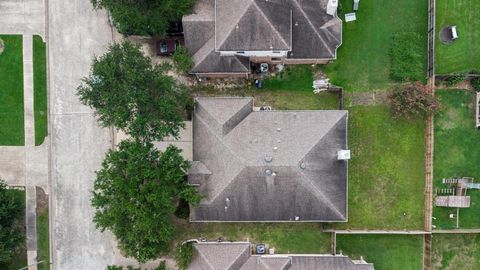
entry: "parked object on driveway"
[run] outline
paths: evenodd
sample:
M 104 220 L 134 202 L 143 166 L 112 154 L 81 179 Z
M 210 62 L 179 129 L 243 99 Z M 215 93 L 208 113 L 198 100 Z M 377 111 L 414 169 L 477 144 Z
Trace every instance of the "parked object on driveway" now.
M 157 55 L 162 56 L 166 56 L 171 55 L 175 52 L 177 47 L 179 46 L 183 46 L 184 44 L 184 40 L 183 35 L 173 35 L 162 39 L 157 40 L 156 45 L 156 47 Z

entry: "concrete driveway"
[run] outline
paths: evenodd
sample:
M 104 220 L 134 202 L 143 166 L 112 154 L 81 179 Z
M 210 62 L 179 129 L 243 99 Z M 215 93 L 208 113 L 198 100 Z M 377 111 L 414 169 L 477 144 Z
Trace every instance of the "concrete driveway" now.
M 45 5 L 44 0 L 0 0 L 0 33 L 5 34 L 38 34 L 44 37 L 45 31 Z

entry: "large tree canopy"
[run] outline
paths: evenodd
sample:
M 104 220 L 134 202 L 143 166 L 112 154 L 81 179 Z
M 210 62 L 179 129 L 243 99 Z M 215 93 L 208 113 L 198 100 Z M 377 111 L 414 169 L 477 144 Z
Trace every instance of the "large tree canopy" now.
M 127 35 L 164 35 L 170 23 L 181 20 L 182 16 L 190 13 L 196 0 L 91 0 L 95 8 L 104 8 L 109 11 L 116 27 L 120 33 Z
M 0 178 L 0 268 L 5 267 L 7 263 L 11 260 L 17 249 L 22 243 L 24 239 L 24 234 L 22 226 L 20 223 L 24 217 L 25 205 L 24 198 L 21 191 L 8 189 L 5 183 Z
M 83 84 L 79 86 L 78 93 L 82 103 L 94 108 L 102 126 L 112 126 L 120 129 L 135 138 L 147 141 L 154 140 L 160 140 L 169 135 L 177 137 L 180 129 L 183 125 L 183 112 L 187 99 L 186 90 L 175 82 L 173 78 L 164 74 L 165 70 L 162 66 L 153 67 L 149 58 L 145 57 L 137 46 L 130 42 L 126 41 L 120 44 L 115 44 L 110 47 L 107 53 L 93 61 L 91 75 L 83 79 Z
M 131 256 L 142 262 L 155 258 L 161 253 L 168 250 L 174 233 L 174 227 L 171 220 L 178 199 L 183 199 L 194 205 L 199 202 L 200 196 L 195 188 L 191 186 L 185 181 L 184 176 L 189 167 L 189 162 L 183 159 L 178 148 L 170 146 L 163 152 L 156 150 L 151 143 L 144 143 L 139 141 L 127 140 L 120 143 L 117 150 L 112 150 L 108 152 L 95 181 L 92 202 L 92 206 L 97 209 L 93 220 L 102 231 L 106 229 L 111 230 L 118 239 L 120 249 L 124 251 L 127 256 Z

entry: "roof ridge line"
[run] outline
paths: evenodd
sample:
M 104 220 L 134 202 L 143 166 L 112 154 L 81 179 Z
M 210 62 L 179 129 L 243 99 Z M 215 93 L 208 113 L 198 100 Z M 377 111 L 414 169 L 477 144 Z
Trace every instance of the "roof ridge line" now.
M 225 269 L 229 270 L 230 268 L 230 267 L 234 265 L 234 263 L 236 263 L 239 258 L 243 253 L 244 252 L 246 251 L 244 249 L 242 252 L 237 255 L 233 261 L 228 267 L 228 268 Z M 248 250 L 249 246 L 247 246 L 246 250 Z M 241 265 L 243 266 L 245 263 L 245 262 Z M 250 255 L 249 258 L 251 257 Z
M 261 14 L 262 16 L 268 23 L 277 35 L 286 46 L 290 48 L 290 50 L 292 49 L 292 45 L 287 43 L 282 36 L 267 17 L 263 11 L 257 4 L 254 0 L 253 3 L 257 9 Z M 292 23 L 291 21 L 290 24 Z
M 334 55 L 334 54 L 326 43 L 324 39 L 322 38 L 320 34 L 312 23 L 309 18 L 305 12 L 301 7 L 297 0 L 292 0 L 296 5 L 297 7 L 305 18 L 312 29 L 316 34 L 322 42 L 327 50 L 328 50 L 330 54 Z
M 210 41 L 214 38 L 214 35 L 212 35 L 212 36 L 209 40 L 208 39 L 206 43 L 205 41 L 205 44 L 196 51 L 194 55 L 192 55 L 192 59 L 193 59 L 195 55 L 201 51 L 203 49 L 207 47 L 208 49 L 208 46 L 207 46 Z M 206 53 L 199 59 L 198 59 L 197 63 L 199 63 L 195 66 L 197 66 L 201 63 L 209 56 L 212 51 L 209 51 L 211 52 Z
M 317 192 L 314 194 L 320 195 L 320 199 L 325 202 L 331 207 L 337 215 L 338 216 L 342 218 L 346 218 L 345 217 L 336 207 L 325 195 L 322 190 L 319 189 L 308 176 L 305 175 L 302 171 L 298 170 L 298 171 L 303 177 L 303 178 L 308 180 L 308 184 L 310 184 Z M 318 199 L 318 196 L 314 196 L 317 197 Z
M 234 151 L 228 147 L 210 127 L 202 118 L 202 117 L 197 115 L 197 119 L 201 121 L 205 126 L 209 132 L 211 132 L 216 139 L 220 142 L 221 142 L 221 145 L 225 147 L 230 154 L 242 165 L 242 168 L 238 174 L 233 177 L 232 178 L 222 191 L 221 191 L 209 200 L 207 201 L 210 203 L 217 199 L 220 194 L 222 194 L 226 187 L 228 187 L 238 175 L 239 174 L 247 167 L 244 160 L 242 159 L 237 155 L 236 155 Z
M 303 160 L 307 155 L 311 153 L 316 146 L 321 143 L 321 142 L 327 134 L 329 134 L 333 127 L 336 127 L 339 123 L 339 122 L 345 115 L 345 114 L 338 118 L 337 120 L 321 138 L 312 146 L 308 152 L 297 161 L 297 163 Z
M 208 259 L 206 257 L 202 252 L 197 252 L 201 254 L 200 255 L 205 261 L 212 270 L 216 270 L 215 269 Z
M 217 32 L 217 26 L 216 28 L 217 20 L 216 15 L 217 11 L 216 10 L 216 6 L 217 0 L 215 0 L 215 19 L 214 17 L 215 25 L 214 29 L 215 27 L 214 35 L 215 39 L 214 50 L 217 51 L 217 38 L 216 40 Z M 248 0 L 251 1 L 249 5 L 246 5 L 245 9 L 243 11 L 240 15 L 237 21 L 233 25 L 235 25 L 238 24 L 245 14 L 254 1 L 255 0 Z M 233 26 L 227 34 L 220 43 L 221 44 L 223 44 L 230 35 L 235 27 L 236 26 Z M 220 47 L 219 45 L 218 47 Z

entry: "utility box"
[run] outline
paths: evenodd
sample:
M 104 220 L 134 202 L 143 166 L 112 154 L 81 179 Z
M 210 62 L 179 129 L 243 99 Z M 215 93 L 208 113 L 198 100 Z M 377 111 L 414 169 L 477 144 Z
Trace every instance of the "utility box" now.
M 361 0 L 354 0 L 354 5 L 353 10 L 356 11 L 358 10 L 359 6 L 359 1 Z

